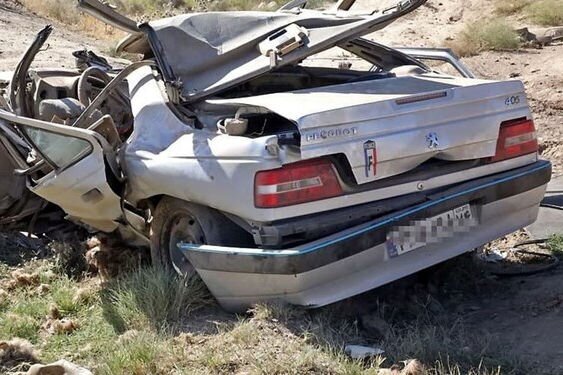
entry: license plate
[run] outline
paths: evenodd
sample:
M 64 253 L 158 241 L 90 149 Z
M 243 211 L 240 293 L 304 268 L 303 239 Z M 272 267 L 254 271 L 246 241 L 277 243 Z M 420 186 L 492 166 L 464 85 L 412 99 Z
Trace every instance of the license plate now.
M 404 226 L 399 226 L 395 227 L 389 231 L 386 242 L 388 253 L 390 257 L 395 257 L 417 249 L 432 243 L 437 243 L 447 238 L 451 238 L 457 234 L 469 231 L 477 222 L 473 215 L 470 204 L 466 204 L 432 217 L 420 220 L 416 220 Z

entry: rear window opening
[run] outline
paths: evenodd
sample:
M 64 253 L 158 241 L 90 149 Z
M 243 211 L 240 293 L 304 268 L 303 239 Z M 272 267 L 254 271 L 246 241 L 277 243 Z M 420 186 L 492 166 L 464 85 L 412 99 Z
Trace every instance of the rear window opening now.
M 420 74 L 429 71 L 423 64 L 400 52 L 382 45 L 362 39 L 347 42 L 343 47 L 335 47 L 317 54 L 310 56 L 294 65 L 286 65 L 227 90 L 226 90 L 216 96 L 223 98 L 234 98 L 292 91 L 371 80 L 375 81 L 400 76 Z

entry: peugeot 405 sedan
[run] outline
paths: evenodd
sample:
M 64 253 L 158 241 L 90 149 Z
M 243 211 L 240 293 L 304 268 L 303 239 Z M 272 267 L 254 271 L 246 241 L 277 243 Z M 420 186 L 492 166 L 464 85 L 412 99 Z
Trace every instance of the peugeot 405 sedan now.
M 295 0 L 273 12 L 224 12 L 194 13 L 138 24 L 96 0 L 79 0 L 82 10 L 129 33 L 116 50 L 141 55 L 140 60 L 117 70 L 92 52 L 77 52 L 77 70 L 29 68 L 53 29 L 42 29 L 13 72 L 0 74 L 0 209 L 3 223 L 25 220 L 49 203 L 63 210 L 66 218 L 93 231 L 112 233 L 133 246 L 149 248 L 153 260 L 186 275 L 197 273 L 223 307 L 236 312 L 258 301 L 278 300 L 315 308 L 367 291 L 474 249 L 534 222 L 551 173 L 551 163 L 539 159 L 535 127 L 522 82 L 517 80 L 499 81 L 477 79 L 448 49 L 391 48 L 365 38 L 421 6 L 425 0 L 388 1 L 381 9 L 365 12 L 353 11 L 354 0 L 342 0 L 327 10 L 308 10 L 304 0 Z M 334 66 L 318 56 L 336 49 L 354 63 Z M 424 63 L 427 59 L 450 65 L 455 74 L 442 73 Z

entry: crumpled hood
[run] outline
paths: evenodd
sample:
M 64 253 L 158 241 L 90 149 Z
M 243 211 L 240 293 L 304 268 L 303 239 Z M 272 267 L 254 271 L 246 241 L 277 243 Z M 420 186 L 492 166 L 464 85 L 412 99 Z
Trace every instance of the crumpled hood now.
M 331 11 L 315 11 L 303 9 L 297 9 L 272 12 L 217 12 L 188 14 L 155 21 L 140 26 L 142 30 L 148 34 L 149 40 L 167 82 L 178 89 L 179 98 L 183 101 L 190 103 L 284 65 L 295 63 L 311 55 L 332 47 L 337 44 L 380 29 L 423 4 L 427 0 L 404 0 L 394 2 L 394 6 L 385 10 L 366 14 L 360 14 L 339 9 Z

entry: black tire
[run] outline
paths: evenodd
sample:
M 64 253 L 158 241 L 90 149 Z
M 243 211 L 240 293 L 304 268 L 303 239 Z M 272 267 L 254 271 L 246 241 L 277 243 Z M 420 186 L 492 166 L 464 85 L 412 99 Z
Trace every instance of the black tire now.
M 151 243 L 151 258 L 154 265 L 160 265 L 173 270 L 184 276 L 189 276 L 195 272 L 194 268 L 175 246 L 176 242 L 183 241 L 199 244 L 220 245 L 239 245 L 249 240 L 250 235 L 222 214 L 216 210 L 175 198 L 165 197 L 157 205 L 151 225 L 150 239 Z

